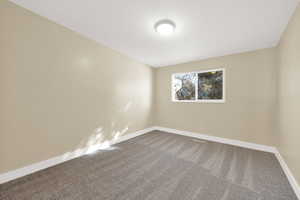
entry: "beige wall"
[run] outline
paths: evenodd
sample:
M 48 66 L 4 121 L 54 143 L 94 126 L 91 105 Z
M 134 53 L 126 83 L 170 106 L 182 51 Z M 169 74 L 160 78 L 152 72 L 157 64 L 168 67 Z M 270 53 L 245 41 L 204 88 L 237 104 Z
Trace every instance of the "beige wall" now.
M 128 133 L 143 129 L 152 125 L 152 115 L 151 117 L 153 73 L 150 67 L 138 63 L 125 56 L 85 38 L 76 33 L 36 15 L 7 1 L 0 0 L 0 135 L 0 173 L 15 169 L 35 162 L 47 159 L 78 148 L 86 146 L 89 140 L 93 143 L 96 139 L 95 135 L 100 134 L 99 142 L 110 139 L 119 132 Z M 100 128 L 97 133 L 96 128 Z
M 298 146 L 300 139 L 297 124 L 300 112 L 300 92 L 299 88 L 300 64 L 299 54 L 300 50 L 300 7 L 296 12 L 283 36 L 278 48 L 267 49 L 155 69 L 136 62 L 116 52 L 65 28 L 36 15 L 5 0 L 0 0 L 0 143 L 0 173 L 11 170 L 83 147 L 110 139 L 117 135 L 133 132 L 154 125 L 197 132 L 215 136 L 269 145 L 277 145 L 296 177 L 300 182 L 300 152 Z M 221 104 L 209 103 L 176 103 L 171 101 L 171 74 L 175 73 L 210 69 L 226 68 L 226 102 Z
M 300 135 L 299 133 L 300 105 L 300 9 L 299 5 L 286 30 L 281 39 L 279 46 L 274 48 L 215 58 L 155 69 L 155 84 L 156 96 L 154 104 L 155 120 L 155 125 L 166 127 L 197 132 L 220 137 L 240 140 L 244 141 L 277 146 L 295 177 L 300 183 L 300 152 L 299 147 Z M 226 103 L 222 104 L 208 103 L 180 103 L 171 101 L 171 77 L 172 73 L 186 72 L 210 69 L 216 68 L 226 68 Z
M 274 133 L 276 85 L 276 66 L 274 57 L 276 52 L 275 48 L 209 59 L 201 61 L 155 69 L 156 77 L 156 99 L 155 106 L 156 120 L 155 125 L 182 130 L 192 131 L 209 135 L 269 145 L 274 145 Z M 194 71 L 211 69 L 216 68 L 225 68 L 226 72 L 226 103 L 193 103 L 171 102 L 171 76 L 173 73 Z
M 289 24 L 287 29 L 282 38 L 278 50 L 278 79 L 279 90 L 278 95 L 279 102 L 278 107 L 279 133 L 278 142 L 280 151 L 292 172 L 296 177 L 300 184 L 300 112 L 300 7 L 299 5 Z

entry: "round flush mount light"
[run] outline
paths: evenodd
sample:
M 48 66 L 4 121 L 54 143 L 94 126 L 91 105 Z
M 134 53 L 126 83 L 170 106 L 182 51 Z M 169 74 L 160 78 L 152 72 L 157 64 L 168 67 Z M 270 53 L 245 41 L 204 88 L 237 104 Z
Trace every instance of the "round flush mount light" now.
M 175 31 L 176 26 L 175 23 L 170 20 L 166 19 L 162 20 L 161 20 L 157 22 L 154 26 L 155 31 L 161 35 L 166 36 L 173 34 Z

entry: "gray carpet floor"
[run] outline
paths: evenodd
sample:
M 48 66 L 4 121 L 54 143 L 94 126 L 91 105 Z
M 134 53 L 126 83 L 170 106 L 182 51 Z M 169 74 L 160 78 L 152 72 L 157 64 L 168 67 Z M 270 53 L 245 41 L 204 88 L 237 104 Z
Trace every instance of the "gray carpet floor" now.
M 217 143 L 199 140 L 187 137 L 155 131 L 115 145 L 115 149 L 99 151 L 93 154 L 84 156 L 10 182 L 0 185 L 0 200 L 41 200 L 56 200 L 60 199 L 69 200 L 145 200 L 297 200 L 293 191 L 277 160 L 273 154 Z

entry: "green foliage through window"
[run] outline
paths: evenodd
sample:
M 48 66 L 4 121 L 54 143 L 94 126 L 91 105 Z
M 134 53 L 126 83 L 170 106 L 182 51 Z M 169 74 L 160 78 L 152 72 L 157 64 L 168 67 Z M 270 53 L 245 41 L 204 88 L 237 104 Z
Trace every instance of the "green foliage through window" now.
M 172 83 L 173 101 L 195 101 L 224 100 L 224 93 L 223 88 L 224 80 L 223 75 L 224 77 L 224 70 L 222 69 L 220 70 L 213 70 L 202 72 L 195 72 L 176 74 L 172 75 Z

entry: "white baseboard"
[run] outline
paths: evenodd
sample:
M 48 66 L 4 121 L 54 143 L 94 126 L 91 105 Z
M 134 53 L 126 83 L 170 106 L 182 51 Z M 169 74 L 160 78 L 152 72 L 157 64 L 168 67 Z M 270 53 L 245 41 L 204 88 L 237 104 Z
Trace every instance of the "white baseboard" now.
M 186 131 L 179 130 L 168 128 L 162 127 L 158 127 L 158 126 L 153 129 L 157 130 L 175 134 L 192 137 L 196 138 L 215 142 L 232 145 L 246 148 L 251 149 L 267 152 L 274 153 L 279 162 L 293 189 L 299 200 L 300 200 L 300 189 L 299 185 L 282 157 L 276 147 L 252 143 L 236 140 L 223 138 L 219 137 L 211 136 L 203 134 Z
M 112 141 L 111 145 L 119 143 L 133 138 L 147 133 L 155 130 L 155 127 L 149 127 L 151 128 L 142 129 L 144 130 L 137 131 L 133 133 L 127 134 L 117 139 Z
M 192 137 L 205 140 L 221 143 L 226 144 L 242 147 L 256 150 L 274 153 L 276 152 L 276 148 L 271 146 L 263 145 L 252 143 L 236 140 L 232 139 L 228 139 L 214 136 L 211 136 L 203 134 L 193 132 L 178 130 L 169 128 L 161 127 L 157 127 L 159 126 L 155 127 L 154 126 L 155 130 L 158 130 L 170 133 L 178 134 L 180 135 Z
M 299 185 L 297 181 L 294 177 L 288 166 L 281 155 L 278 150 L 276 150 L 275 155 L 279 162 L 284 172 L 288 179 L 298 198 L 299 200 L 300 198 L 300 189 Z
M 0 184 L 25 176 L 44 169 L 48 168 L 67 161 L 84 155 L 90 152 L 90 150 L 94 151 L 100 149 L 104 149 L 110 146 L 111 145 L 119 143 L 144 134 L 152 131 L 155 130 L 153 126 L 149 128 L 145 129 L 132 133 L 127 134 L 116 139 L 111 141 L 107 141 L 104 143 L 92 146 L 91 147 L 78 149 L 72 152 L 71 152 L 55 157 L 36 163 L 11 171 L 1 174 L 0 175 Z
M 300 200 L 300 190 L 299 185 L 289 169 L 287 165 L 277 149 L 271 146 L 263 145 L 235 140 L 201 134 L 193 132 L 179 130 L 168 128 L 156 126 L 157 127 L 152 127 L 122 136 L 114 140 L 110 141 L 94 146 L 88 148 L 78 149 L 70 153 L 62 155 L 21 168 L 2 174 L 0 174 L 0 184 L 22 177 L 47 168 L 67 161 L 84 155 L 91 150 L 105 149 L 111 145 L 119 143 L 155 130 L 157 130 L 175 134 L 197 138 L 215 142 L 237 146 L 267 152 L 274 153 L 280 164 L 289 181 L 297 196 Z

